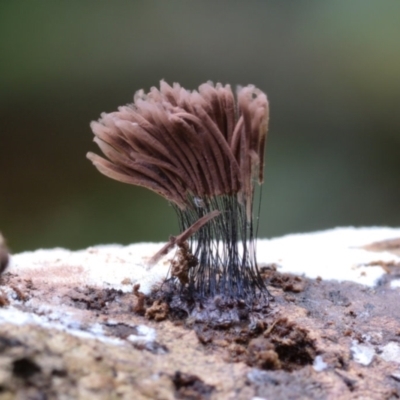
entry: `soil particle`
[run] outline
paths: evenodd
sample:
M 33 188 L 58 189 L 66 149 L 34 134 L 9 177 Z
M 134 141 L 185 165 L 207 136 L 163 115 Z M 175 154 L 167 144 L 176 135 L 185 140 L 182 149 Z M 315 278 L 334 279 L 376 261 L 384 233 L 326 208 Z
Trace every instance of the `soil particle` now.
M 268 340 L 264 338 L 261 337 L 253 339 L 249 342 L 248 349 L 247 364 L 261 369 L 273 370 L 282 369 L 282 364 L 279 358 L 279 356 L 275 350 L 275 346 Z
M 119 296 L 123 295 L 123 291 L 112 289 L 107 289 L 99 290 L 94 288 L 88 287 L 80 288 L 76 287 L 69 293 L 69 297 L 77 308 L 91 310 L 102 310 L 107 307 L 108 303 L 116 301 Z
M 198 260 L 190 251 L 188 242 L 184 242 L 179 244 L 176 259 L 173 260 L 171 264 L 171 276 L 175 277 L 179 280 L 182 285 L 185 285 L 189 283 L 189 270 L 194 267 L 198 264 Z
M 288 371 L 292 371 L 303 367 L 312 364 L 317 353 L 314 340 L 310 338 L 307 331 L 284 318 L 280 318 L 272 322 L 267 330 L 248 329 L 244 328 L 240 330 L 232 329 L 229 331 L 219 332 L 218 339 L 216 339 L 215 331 L 213 336 L 212 331 L 200 331 L 198 327 L 196 332 L 201 343 L 208 345 L 212 343 L 214 347 L 227 347 L 228 353 L 227 359 L 236 362 L 244 362 L 250 366 L 270 370 L 283 369 Z M 232 343 L 227 346 L 226 343 Z
M 16 293 L 18 300 L 23 301 L 25 301 L 24 302 L 28 300 L 28 297 L 18 286 L 14 285 L 10 285 L 10 288 Z
M 214 389 L 213 386 L 205 384 L 202 380 L 195 375 L 179 372 L 181 371 L 177 371 L 172 378 L 175 387 L 177 399 L 194 400 L 206 400 L 210 399 L 211 394 Z
M 10 302 L 6 293 L 2 290 L 0 290 L 0 308 L 3 307 L 7 306 L 11 303 Z
M 285 274 L 273 273 L 270 279 L 270 283 L 272 286 L 282 288 L 286 292 L 291 292 L 298 293 L 304 291 L 305 287 L 305 280 L 301 277 L 289 274 Z
M 137 314 L 141 315 L 150 320 L 154 320 L 158 322 L 165 320 L 169 314 L 169 306 L 166 301 L 149 296 L 144 295 L 144 293 L 140 292 L 140 285 L 136 284 L 133 288 L 133 293 L 136 299 L 134 306 L 132 307 L 132 311 Z
M 145 313 L 145 317 L 149 319 L 153 319 L 156 321 L 161 321 L 166 319 L 168 314 L 168 307 L 167 303 L 163 302 L 160 300 L 155 300 L 153 304 L 148 308 L 147 308 Z
M 138 334 L 138 330 L 136 326 L 131 326 L 127 324 L 121 323 L 112 324 L 108 323 L 103 325 L 107 333 L 111 336 L 117 337 L 122 339 L 126 339 L 128 336 L 132 335 L 136 335 Z
M 275 322 L 272 331 L 266 335 L 269 341 L 273 344 L 275 352 L 277 353 L 282 363 L 282 368 L 289 371 L 296 369 L 303 366 L 312 364 L 316 355 L 316 349 L 314 340 L 310 338 L 308 331 L 297 324 L 289 321 L 285 318 L 282 318 Z
M 133 312 L 139 315 L 144 315 L 146 311 L 145 305 L 146 297 L 143 293 L 139 291 L 140 287 L 140 284 L 135 284 L 133 288 L 133 293 L 136 298 L 136 302 L 134 306 L 133 307 Z
M 14 361 L 13 360 L 12 367 L 12 372 L 15 376 L 24 380 L 28 380 L 29 379 L 34 375 L 41 372 L 41 369 L 35 362 L 28 358 L 22 358 Z

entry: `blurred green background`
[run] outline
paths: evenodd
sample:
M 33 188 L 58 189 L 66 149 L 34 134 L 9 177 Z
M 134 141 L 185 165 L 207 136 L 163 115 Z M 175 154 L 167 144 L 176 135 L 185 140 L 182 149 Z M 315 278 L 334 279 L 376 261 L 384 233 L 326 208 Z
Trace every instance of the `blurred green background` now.
M 178 229 L 174 212 L 167 202 L 146 190 L 115 182 L 100 175 L 85 158 L 87 150 L 96 150 L 88 124 L 104 111 L 111 111 L 132 100 L 133 93 L 140 88 L 148 89 L 163 79 L 193 88 L 208 80 L 236 85 L 252 83 L 268 93 L 271 106 L 271 124 L 267 143 L 266 174 L 261 211 L 259 236 L 274 236 L 292 232 L 315 230 L 342 225 L 400 225 L 400 2 L 396 0 L 373 0 L 225 1 L 145 0 L 141 1 L 10 1 L 0 0 L 0 228 L 13 251 L 56 246 L 79 248 L 98 243 L 165 240 Z

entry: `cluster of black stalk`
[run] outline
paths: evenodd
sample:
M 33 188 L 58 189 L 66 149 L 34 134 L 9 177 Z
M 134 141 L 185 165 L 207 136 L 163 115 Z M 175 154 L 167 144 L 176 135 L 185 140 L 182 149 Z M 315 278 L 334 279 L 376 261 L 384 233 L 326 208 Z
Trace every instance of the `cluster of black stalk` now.
M 148 94 L 140 91 L 135 94 L 134 103 L 121 107 L 115 112 L 101 115 L 100 121 L 91 123 L 96 142 L 108 160 L 88 152 L 88 157 L 102 174 L 119 181 L 145 187 L 164 197 L 174 206 L 180 223 L 181 235 L 172 238 L 161 251 L 153 257 L 153 263 L 174 247 L 187 242 L 192 261 L 185 280 L 173 278 L 177 288 L 191 294 L 197 302 L 217 297 L 229 300 L 251 302 L 258 298 L 269 296 L 257 265 L 255 244 L 256 226 L 254 222 L 253 201 L 256 183 L 263 183 L 264 151 L 269 112 L 267 98 L 263 92 L 251 85 L 238 88 L 235 96 L 229 85 L 207 83 L 200 86 L 198 90 L 189 91 L 176 84 L 171 86 L 162 80 L 159 89 L 153 87 Z

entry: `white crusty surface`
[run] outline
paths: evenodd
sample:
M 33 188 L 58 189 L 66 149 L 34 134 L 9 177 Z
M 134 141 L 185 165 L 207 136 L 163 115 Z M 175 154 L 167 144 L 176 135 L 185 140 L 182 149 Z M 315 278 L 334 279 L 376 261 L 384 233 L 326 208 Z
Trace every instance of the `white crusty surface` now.
M 149 266 L 146 261 L 163 245 L 154 243 L 141 243 L 125 246 L 116 244 L 102 245 L 91 247 L 84 250 L 72 251 L 60 248 L 50 249 L 40 249 L 35 251 L 20 253 L 12 256 L 9 271 L 40 282 L 52 284 L 60 283 L 75 286 L 81 286 L 85 285 L 97 287 L 112 288 L 126 292 L 131 292 L 133 284 L 140 283 L 142 292 L 148 293 L 154 283 L 158 282 L 167 274 L 169 266 L 168 258 L 164 257 L 155 266 Z
M 312 278 L 320 277 L 325 280 L 351 281 L 368 286 L 375 286 L 386 272 L 382 265 L 400 263 L 400 257 L 392 253 L 383 251 L 376 252 L 364 249 L 364 247 L 376 242 L 400 238 L 400 228 L 376 227 L 360 228 L 346 227 L 310 233 L 294 234 L 268 240 L 259 240 L 257 248 L 257 258 L 259 263 L 277 263 L 279 272 L 291 273 Z
M 368 251 L 362 248 L 372 243 L 400 237 L 400 228 L 383 228 L 379 227 L 363 228 L 346 227 L 311 233 L 293 234 L 277 238 L 257 240 L 257 258 L 259 264 L 276 264 L 278 271 L 301 275 L 311 278 L 320 277 L 325 280 L 351 281 L 373 287 L 386 272 L 382 264 L 400 263 L 400 257 L 392 253 Z M 75 286 L 87 285 L 102 288 L 112 288 L 130 292 L 134 284 L 140 283 L 141 291 L 148 293 L 153 285 L 161 281 L 168 274 L 169 260 L 174 256 L 174 250 L 152 267 L 146 262 L 161 248 L 162 243 L 140 243 L 127 246 L 114 245 L 100 245 L 77 251 L 71 251 L 59 248 L 51 249 L 44 249 L 12 255 L 8 271 L 21 277 L 52 285 L 61 284 Z

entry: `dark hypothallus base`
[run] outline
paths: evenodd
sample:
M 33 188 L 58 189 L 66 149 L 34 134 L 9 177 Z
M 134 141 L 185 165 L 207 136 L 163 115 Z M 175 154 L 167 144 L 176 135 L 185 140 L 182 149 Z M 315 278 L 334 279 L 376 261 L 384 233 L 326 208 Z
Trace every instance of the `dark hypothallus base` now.
M 248 301 L 223 298 L 219 296 L 207 299 L 196 299 L 190 291 L 172 279 L 166 281 L 148 296 L 144 296 L 136 289 L 138 300 L 135 311 L 157 321 L 168 319 L 195 331 L 199 341 L 206 349 L 217 350 L 223 348 L 227 362 L 244 362 L 251 366 L 267 370 L 277 370 L 281 369 L 291 371 L 312 363 L 317 353 L 314 342 L 309 336 L 308 331 L 277 315 L 271 303 L 275 300 L 267 293 L 257 293 Z
M 197 296 L 192 292 L 188 286 L 183 286 L 174 279 L 171 278 L 162 283 L 162 285 L 151 292 L 146 301 L 153 304 L 166 304 L 168 308 L 168 319 L 184 321 L 188 324 L 203 324 L 216 329 L 225 329 L 246 323 L 258 316 L 260 318 L 269 314 L 271 310 L 269 306 L 270 301 L 273 300 L 268 291 L 262 292 L 258 291 L 254 295 L 247 299 L 235 299 L 231 297 L 221 296 L 216 296 L 208 298 Z

